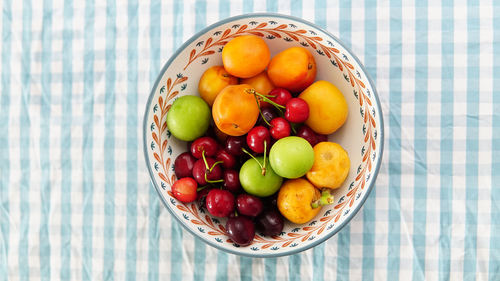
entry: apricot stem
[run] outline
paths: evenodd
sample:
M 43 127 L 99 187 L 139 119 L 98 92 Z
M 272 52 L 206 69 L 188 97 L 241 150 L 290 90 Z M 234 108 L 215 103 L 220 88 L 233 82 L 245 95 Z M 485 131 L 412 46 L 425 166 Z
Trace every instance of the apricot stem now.
M 322 206 L 332 204 L 334 200 L 334 196 L 331 189 L 327 188 L 323 188 L 322 190 L 321 197 L 311 203 L 311 207 L 314 209 Z

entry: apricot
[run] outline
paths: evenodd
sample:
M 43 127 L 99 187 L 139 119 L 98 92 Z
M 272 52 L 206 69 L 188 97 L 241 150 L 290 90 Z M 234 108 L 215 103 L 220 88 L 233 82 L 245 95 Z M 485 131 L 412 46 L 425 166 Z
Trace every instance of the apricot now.
M 211 107 L 216 97 L 222 89 L 229 85 L 233 85 L 238 84 L 238 78 L 231 75 L 225 70 L 223 66 L 212 66 L 203 73 L 199 81 L 198 88 L 199 93 L 201 98 Z
M 219 130 L 228 135 L 233 136 L 240 136 L 245 134 L 253 128 L 259 115 L 259 107 L 253 94 L 249 91 L 253 88 L 247 84 L 241 84 L 239 85 L 230 85 L 224 88 L 216 97 L 212 107 L 212 116 L 215 124 Z
M 311 220 L 321 211 L 321 207 L 313 208 L 312 203 L 321 197 L 320 191 L 316 188 L 307 180 L 302 178 L 297 179 L 291 179 L 286 181 L 280 188 L 277 200 L 277 206 L 282 215 L 290 221 L 297 224 L 302 224 Z
M 262 94 L 267 94 L 275 88 L 274 84 L 272 82 L 269 78 L 265 70 L 257 75 L 249 78 L 241 79 L 240 83 L 243 84 L 248 84 L 252 86 L 256 91 Z
M 300 47 L 291 47 L 275 55 L 271 60 L 268 67 L 268 75 L 275 86 L 284 88 L 294 93 L 299 93 L 313 83 L 315 79 L 317 70 L 316 63 L 313 56 L 306 48 Z
M 316 133 L 327 135 L 333 133 L 345 123 L 348 115 L 348 106 L 344 96 L 337 87 L 327 81 L 321 80 L 312 84 L 299 95 L 299 97 L 306 101 L 310 110 L 309 116 L 305 123 L 307 125 Z
M 347 177 L 350 169 L 350 160 L 348 154 L 339 144 L 331 142 L 320 142 L 314 146 L 314 162 L 312 167 L 306 174 L 307 179 L 318 188 L 325 188 L 323 187 L 334 189 L 340 187 Z
M 228 42 L 224 47 L 222 53 L 222 59 L 224 67 L 231 75 L 241 78 L 250 78 L 262 72 L 268 66 L 270 59 L 270 51 L 267 45 L 263 39 L 257 36 L 251 35 L 243 35 L 235 38 Z

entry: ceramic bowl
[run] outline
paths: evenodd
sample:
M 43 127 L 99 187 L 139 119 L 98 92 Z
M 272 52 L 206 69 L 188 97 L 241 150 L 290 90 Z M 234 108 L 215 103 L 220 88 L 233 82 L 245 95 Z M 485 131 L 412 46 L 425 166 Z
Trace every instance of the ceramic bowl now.
M 152 182 L 165 206 L 174 218 L 187 230 L 213 247 L 235 254 L 254 257 L 272 257 L 293 254 L 318 245 L 334 235 L 354 217 L 364 203 L 373 187 L 381 162 L 383 147 L 383 123 L 381 109 L 374 84 L 358 59 L 340 40 L 322 28 L 299 18 L 277 14 L 264 13 L 243 15 L 229 18 L 216 23 L 200 31 L 181 46 L 166 63 L 159 74 L 150 94 L 146 107 L 143 126 L 144 150 L 145 158 Z M 329 136 L 329 140 L 341 144 L 349 154 L 351 165 L 348 177 L 342 186 L 335 190 L 335 204 L 328 206 L 324 206 L 319 214 L 309 223 L 300 225 L 286 222 L 282 233 L 278 236 L 268 237 L 257 233 L 252 245 L 241 247 L 233 243 L 225 234 L 225 219 L 211 217 L 204 208 L 200 208 L 196 203 L 184 204 L 174 198 L 170 190 L 175 178 L 173 162 L 180 153 L 187 151 L 186 143 L 173 137 L 166 126 L 166 116 L 173 101 L 182 95 L 198 95 L 197 88 L 199 79 L 204 71 L 214 65 L 222 65 L 221 52 L 224 45 L 233 38 L 248 34 L 259 36 L 265 40 L 269 47 L 272 55 L 292 46 L 301 46 L 309 49 L 314 56 L 317 63 L 317 80 L 327 80 L 337 86 L 345 96 L 349 109 L 348 119 L 341 129 Z

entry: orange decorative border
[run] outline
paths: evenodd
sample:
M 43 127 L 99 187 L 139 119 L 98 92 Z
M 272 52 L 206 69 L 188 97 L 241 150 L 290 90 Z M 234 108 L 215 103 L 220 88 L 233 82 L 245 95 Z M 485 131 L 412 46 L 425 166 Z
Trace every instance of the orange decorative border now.
M 247 24 L 241 25 L 234 25 L 223 32 L 218 31 L 214 33 L 214 37 L 210 37 L 204 41 L 197 42 L 196 46 L 202 48 L 193 48 L 190 53 L 189 58 L 184 67 L 184 71 L 194 62 L 203 57 L 207 57 L 216 53 L 214 47 L 222 47 L 232 38 L 243 35 L 254 35 L 270 39 L 279 38 L 288 41 L 296 41 L 305 47 L 310 46 L 315 49 L 318 54 L 327 56 L 336 67 L 344 74 L 344 78 L 353 86 L 353 92 L 359 102 L 364 124 L 363 131 L 365 144 L 362 149 L 362 164 L 358 168 L 355 181 L 351 183 L 345 200 L 343 196 L 334 208 L 335 212 L 331 215 L 329 209 L 320 220 L 316 226 L 317 221 L 313 221 L 301 228 L 296 228 L 285 235 L 273 236 L 271 241 L 257 234 L 252 244 L 263 244 L 260 248 L 264 249 L 272 247 L 271 251 L 279 249 L 276 245 L 283 247 L 293 247 L 298 245 L 294 242 L 299 240 L 303 242 L 315 238 L 313 234 L 320 235 L 326 228 L 330 229 L 334 224 L 329 225 L 330 221 L 338 222 L 342 214 L 346 215 L 349 211 L 346 206 L 352 207 L 357 198 L 356 194 L 365 187 L 366 182 L 369 178 L 375 156 L 369 157 L 376 148 L 376 128 L 375 113 L 369 95 L 369 91 L 364 84 L 356 75 L 360 77 L 359 71 L 350 63 L 346 55 L 340 56 L 340 51 L 328 40 L 329 47 L 322 43 L 323 39 L 317 36 L 312 30 L 308 32 L 314 35 L 310 37 L 305 29 L 287 30 L 288 26 L 295 28 L 292 24 L 282 24 L 275 27 L 267 27 L 276 22 L 266 22 L 258 23 L 253 21 L 248 24 L 257 25 L 251 29 Z M 169 103 L 178 95 L 179 91 L 173 91 L 174 87 L 189 79 L 179 73 L 173 82 L 171 78 L 167 80 L 165 101 L 162 96 L 165 91 L 165 85 L 160 90 L 160 95 L 158 99 L 159 112 L 155 111 L 154 118 L 156 128 L 152 133 L 152 138 L 159 148 L 159 153 L 152 153 L 163 169 L 157 173 L 161 179 L 171 186 L 175 180 L 175 174 L 168 178 L 168 173 L 171 163 L 171 157 L 164 159 L 163 155 L 167 147 L 168 140 L 162 138 L 166 129 L 166 123 L 162 123 L 171 105 Z M 193 203 L 188 205 L 171 200 L 172 204 L 181 211 L 189 214 L 195 218 L 193 220 L 184 214 L 184 218 L 189 220 L 194 224 L 206 227 L 210 229 L 207 234 L 214 236 L 225 235 L 225 228 L 216 219 L 216 223 L 209 215 L 202 216 L 199 212 L 197 205 Z M 206 63 L 209 58 L 203 58 L 202 64 Z M 167 191 L 168 195 L 174 199 L 172 192 Z M 258 247 L 250 247 L 255 251 L 259 249 Z M 225 242 L 232 243 L 229 238 Z M 219 243 L 222 239 L 215 238 Z

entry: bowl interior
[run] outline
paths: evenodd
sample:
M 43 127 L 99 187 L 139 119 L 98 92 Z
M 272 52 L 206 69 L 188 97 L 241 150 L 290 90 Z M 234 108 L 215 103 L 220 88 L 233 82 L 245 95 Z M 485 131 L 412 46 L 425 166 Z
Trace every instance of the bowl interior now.
M 353 217 L 367 197 L 376 177 L 381 160 L 383 128 L 381 109 L 373 85 L 355 56 L 346 49 L 339 40 L 321 29 L 303 20 L 287 16 L 264 14 L 250 14 L 227 19 L 209 27 L 194 36 L 179 49 L 164 66 L 153 89 L 147 105 L 144 122 L 144 146 L 146 160 L 152 180 L 163 202 L 175 218 L 191 232 L 209 244 L 223 250 L 233 253 L 250 256 L 272 256 L 287 255 L 310 248 L 327 239 L 337 232 Z M 197 88 L 199 79 L 205 70 L 214 65 L 222 65 L 221 52 L 224 44 L 234 37 L 248 34 L 261 36 L 269 46 L 272 55 L 292 46 L 301 46 L 309 49 L 314 56 L 317 64 L 317 80 L 326 80 L 337 86 L 345 96 L 349 107 L 348 119 L 341 129 L 329 136 L 329 140 L 341 144 L 348 152 L 351 162 L 351 167 L 348 177 L 342 186 L 335 190 L 335 203 L 329 206 L 325 206 L 315 219 L 304 225 L 298 225 L 287 222 L 283 231 L 280 235 L 273 237 L 262 236 L 257 233 L 253 243 L 247 247 L 239 247 L 231 242 L 224 233 L 225 219 L 211 217 L 206 211 L 195 203 L 184 204 L 176 200 L 170 192 L 170 187 L 176 179 L 173 170 L 173 162 L 178 155 L 187 150 L 186 143 L 171 136 L 166 125 L 166 115 L 173 101 L 181 95 L 198 95 Z

